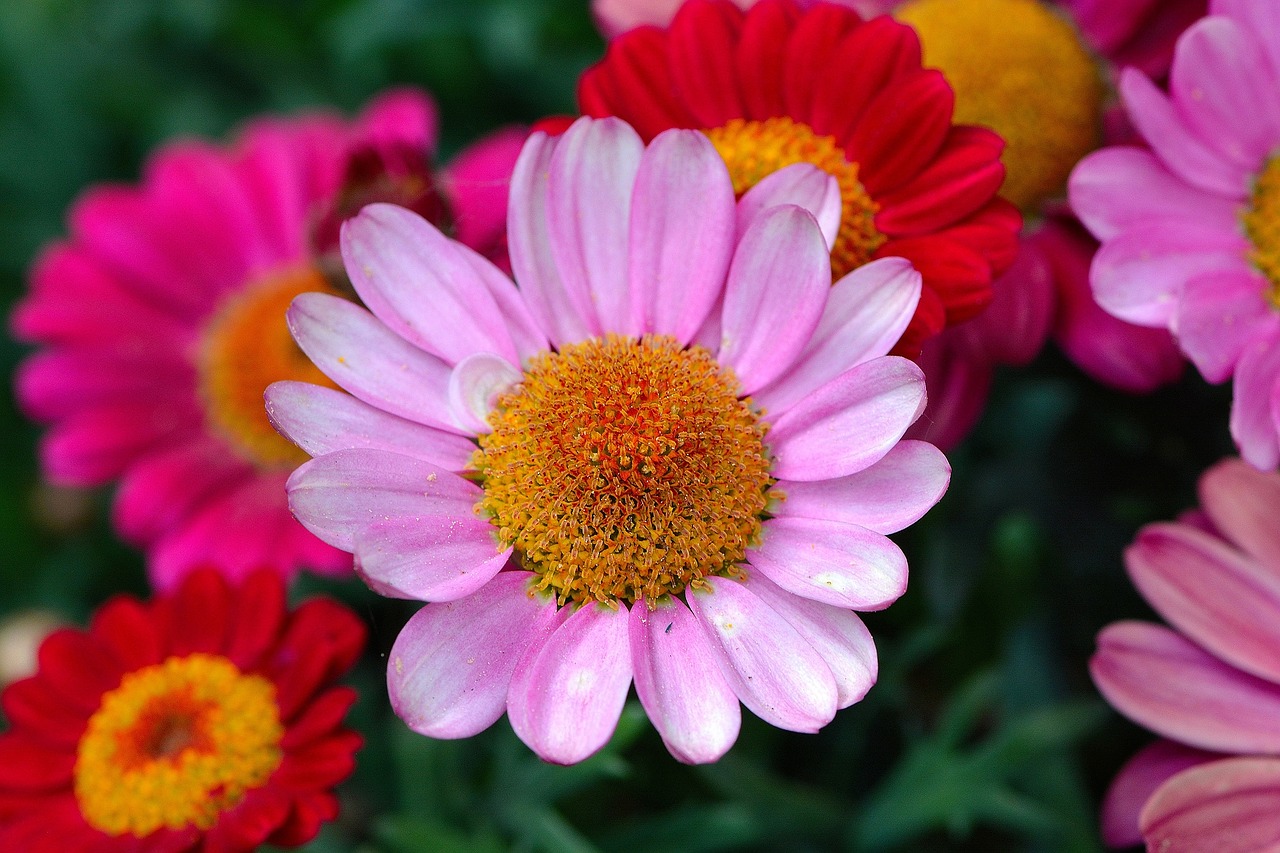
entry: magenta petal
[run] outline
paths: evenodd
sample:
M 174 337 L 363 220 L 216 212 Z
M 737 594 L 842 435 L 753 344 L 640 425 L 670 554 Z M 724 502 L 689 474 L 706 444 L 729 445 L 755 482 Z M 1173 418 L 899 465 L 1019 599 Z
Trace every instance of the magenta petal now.
M 397 519 L 450 518 L 463 522 L 476 519 L 473 507 L 483 493 L 479 487 L 451 472 L 425 461 L 381 450 L 351 449 L 330 453 L 303 464 L 288 478 L 289 506 L 300 522 L 324 541 L 348 551 L 353 551 L 358 536 L 375 524 Z
M 59 484 L 79 486 L 100 485 L 118 477 L 132 464 L 153 453 L 184 442 L 202 428 L 202 416 L 192 402 L 168 404 L 121 402 L 95 407 L 72 415 L 54 424 L 42 439 L 39 447 L 43 470 L 52 481 Z
M 1125 554 L 1126 565 L 1135 585 L 1147 600 L 1171 625 L 1220 659 L 1258 677 L 1280 682 L 1280 662 L 1275 651 L 1280 648 L 1280 577 L 1273 565 L 1269 568 L 1233 548 L 1219 538 L 1180 524 L 1158 524 L 1145 527 Z
M 786 497 L 769 510 L 776 516 L 829 520 L 858 525 L 881 534 L 894 533 L 914 523 L 941 499 L 949 484 L 951 468 L 942 452 L 932 445 L 923 441 L 904 440 L 895 445 L 883 458 L 859 472 L 836 479 L 807 481 L 779 481 L 773 489 Z
M 1162 626 L 1136 622 L 1120 622 L 1107 627 L 1098 636 L 1098 648 L 1089 665 L 1094 682 L 1112 706 L 1143 726 L 1174 740 L 1205 749 L 1227 752 L 1274 752 L 1280 750 L 1280 686 L 1242 672 L 1218 660 L 1178 634 Z
M 905 431 L 919 416 L 925 405 L 925 380 L 920 368 L 909 360 L 894 356 L 885 356 L 864 363 L 847 371 L 802 399 L 791 409 L 773 418 L 768 442 L 776 459 L 772 473 L 776 478 L 805 481 L 837 478 L 863 470 L 884 456 L 897 442 Z
M 476 353 L 461 360 L 451 373 L 448 392 L 450 405 L 455 421 L 459 426 L 476 435 L 488 433 L 491 429 L 487 418 L 495 407 L 499 398 L 520 382 L 523 374 L 505 359 L 491 353 Z
M 1199 480 L 1200 502 L 1216 530 L 1254 557 L 1274 575 L 1280 564 L 1280 532 L 1275 523 L 1275 508 L 1280 506 L 1280 475 L 1274 472 L 1262 472 L 1237 460 L 1227 458 L 1208 469 Z
M 1199 750 L 1168 740 L 1158 740 L 1139 751 L 1121 768 L 1105 795 L 1100 814 L 1101 832 L 1104 842 L 1110 847 L 1127 847 L 1139 844 L 1143 841 L 1139 821 L 1140 813 L 1155 791 L 1170 778 L 1183 770 L 1223 757 L 1221 754 Z
M 616 118 L 594 119 L 583 116 L 561 136 L 549 163 L 549 188 L 546 198 L 551 249 L 561 279 L 571 294 L 589 294 L 589 307 L 601 331 L 634 335 L 640 332 L 639 318 L 634 315 L 628 286 L 629 238 L 633 191 L 645 144 L 628 124 Z
M 632 679 L 628 610 L 623 604 L 611 609 L 592 602 L 580 607 L 538 647 L 530 647 L 516 668 L 508 699 L 508 716 L 517 735 L 543 759 L 556 764 L 574 764 L 591 756 L 606 744 L 616 728 Z
M 124 473 L 113 504 L 113 520 L 122 537 L 134 544 L 148 544 L 170 531 L 211 497 L 237 483 L 255 476 L 253 466 L 228 454 L 226 446 L 217 440 L 210 438 L 184 442 L 141 459 Z
M 691 609 L 710 641 L 725 679 L 744 705 L 763 720 L 777 727 L 793 731 L 815 732 L 834 717 L 838 704 L 838 693 L 835 679 L 817 651 L 778 613 L 739 582 L 721 577 L 707 578 L 710 591 L 689 591 L 686 596 Z
M 880 610 L 902 595 L 907 585 L 907 561 L 900 548 L 885 536 L 855 525 L 836 521 L 782 517 L 765 522 L 761 545 L 746 552 L 749 563 L 782 588 L 799 596 L 839 607 L 863 610 Z
M 512 172 L 528 133 L 527 128 L 507 127 L 491 133 L 465 148 L 454 157 L 440 178 L 453 212 L 458 241 L 472 248 L 483 252 L 501 242 L 505 228 Z
M 472 736 L 487 728 L 504 714 L 512 673 L 530 643 L 546 635 L 558 622 L 554 602 L 529 591 L 533 573 L 514 571 L 500 573 L 474 594 L 460 600 L 426 605 L 407 621 L 391 649 L 387 673 L 388 692 L 393 710 L 412 730 L 431 737 L 454 739 Z
M 740 236 L 746 233 L 750 226 L 763 211 L 779 205 L 795 205 L 809 211 L 817 221 L 828 249 L 833 246 L 839 230 L 842 208 L 842 201 L 838 183 L 833 176 L 821 169 L 806 163 L 796 163 L 769 174 L 745 193 L 738 204 L 736 233 Z
M 1280 465 L 1280 445 L 1277 434 L 1280 429 L 1275 412 L 1277 395 L 1280 391 L 1280 334 L 1255 341 L 1242 355 L 1236 370 L 1230 421 L 1230 431 L 1244 459 L 1261 470 L 1271 470 Z
M 1280 31 L 1280 6 L 1265 0 L 1211 0 L 1209 14 L 1229 16 L 1243 26 L 1246 31 L 1257 34 L 1272 34 Z M 1280 43 L 1272 38 L 1263 37 L 1258 39 L 1270 62 L 1271 69 L 1280 73 Z
M 1280 798 L 1280 759 L 1269 757 L 1248 757 L 1210 762 L 1179 773 L 1157 789 L 1140 816 L 1141 828 L 1150 850 L 1197 853 L 1256 853 L 1280 849 L 1280 810 L 1275 807 Z
M 1280 317 L 1265 299 L 1266 283 L 1255 271 L 1233 269 L 1205 272 L 1192 278 L 1183 286 L 1174 322 L 1179 344 L 1208 382 L 1219 383 L 1230 377 L 1247 346 L 1256 339 L 1280 337 Z
M 629 276 L 634 315 L 639 321 L 639 331 L 674 336 L 681 344 L 687 344 L 706 319 L 722 290 L 734 246 L 735 196 L 724 162 L 706 136 L 698 131 L 672 129 L 657 136 L 646 150 L 637 173 L 631 211 Z
M 915 312 L 922 288 L 922 277 L 904 258 L 884 258 L 863 265 L 845 276 L 832 287 L 818 326 L 800 356 L 785 374 L 765 388 L 753 393 L 755 403 L 766 411 L 783 413 L 805 396 L 847 370 L 873 358 L 886 355 L 898 341 Z
M 839 708 L 845 708 L 861 700 L 875 683 L 878 675 L 878 658 L 873 639 L 861 619 L 851 610 L 831 606 L 790 594 L 756 573 L 746 581 L 746 586 L 770 607 L 783 616 L 818 653 L 830 670 L 836 682 Z
M 395 334 L 366 310 L 342 298 L 321 293 L 305 293 L 295 299 L 285 315 L 290 329 L 299 346 L 322 372 L 356 397 L 379 409 L 416 422 L 458 433 L 466 432 L 455 425 L 448 404 L 449 367 L 437 357 L 419 349 Z
M 724 297 L 719 360 L 737 373 L 744 394 L 750 394 L 782 375 L 806 347 L 819 322 L 830 291 L 830 256 L 816 222 L 810 213 L 796 206 L 773 207 L 757 217 L 739 243 L 729 270 Z
M 739 700 L 720 673 L 714 651 L 690 610 L 681 600 L 664 599 L 651 611 L 646 601 L 639 601 L 631 608 L 629 634 L 635 685 L 641 703 L 672 755 L 682 762 L 696 764 L 716 761 L 733 745 L 739 733 L 741 717 Z
M 375 408 L 348 394 L 329 388 L 292 381 L 281 381 L 268 386 L 265 397 L 268 415 L 276 429 L 313 457 L 344 449 L 367 448 L 389 451 L 421 459 L 453 471 L 463 471 L 477 447 L 473 440 L 411 421 Z
M 341 225 L 342 257 L 353 285 L 368 309 L 397 334 L 453 365 L 475 352 L 493 352 L 515 362 L 519 357 L 487 286 L 475 272 L 472 259 L 458 251 L 454 243 L 423 218 L 404 208 L 380 203 L 366 206 L 359 214 Z

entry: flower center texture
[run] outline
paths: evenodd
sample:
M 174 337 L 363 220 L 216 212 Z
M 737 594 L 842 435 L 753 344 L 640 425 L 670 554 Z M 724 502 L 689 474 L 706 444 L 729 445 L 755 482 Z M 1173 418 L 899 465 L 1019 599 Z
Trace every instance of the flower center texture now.
M 769 175 L 795 163 L 810 163 L 837 178 L 842 200 L 841 225 L 832 250 L 833 278 L 838 278 L 869 261 L 886 239 L 875 227 L 874 218 L 879 209 L 858 179 L 858 164 L 848 162 L 834 137 L 817 135 L 810 127 L 786 117 L 776 117 L 761 121 L 736 119 L 706 132 L 727 165 L 738 198 Z
M 1072 23 L 1038 0 L 914 0 L 895 12 L 896 17 L 915 28 L 921 37 L 926 65 L 941 69 L 956 93 L 956 122 L 990 127 L 1008 142 L 1002 158 L 1008 172 L 1001 193 L 1025 212 L 1035 212 L 1044 200 L 1061 194 L 1070 170 L 1101 141 L 1101 109 L 1105 92 L 1099 68 Z
M 747 547 L 758 540 L 770 477 L 764 438 L 767 427 L 740 396 L 737 378 L 701 346 L 685 349 L 668 336 L 647 336 L 639 340 L 614 335 L 573 344 L 533 359 L 520 384 L 500 399 L 490 419 L 493 431 L 481 437 L 475 465 L 485 490 L 480 509 L 490 517 L 504 546 L 514 546 L 525 567 L 540 576 L 539 585 L 563 603 L 656 601 L 663 595 L 675 595 L 709 575 L 734 575 Z
M 208 418 L 216 432 L 232 443 L 247 459 L 262 467 L 294 467 L 310 457 L 276 432 L 266 414 L 263 397 L 266 387 L 277 380 L 294 380 L 336 387 L 299 349 L 288 331 L 284 313 L 295 296 L 305 292 L 316 291 L 337 294 L 324 277 L 308 266 L 270 277 L 231 298 L 222 306 L 205 331 L 200 358 L 200 387 Z
M 1250 204 L 1242 216 L 1245 233 L 1253 246 L 1248 256 L 1250 261 L 1268 280 L 1267 298 L 1273 307 L 1280 311 L 1280 155 L 1272 157 L 1256 177 Z
M 280 744 L 284 731 L 279 718 L 273 684 L 260 676 L 243 674 L 225 657 L 193 653 L 125 674 L 119 687 L 105 694 L 78 745 L 73 788 L 81 811 L 89 825 L 109 835 L 132 834 L 141 838 L 161 828 L 212 828 L 220 812 L 238 805 L 246 791 L 263 785 L 283 759 Z

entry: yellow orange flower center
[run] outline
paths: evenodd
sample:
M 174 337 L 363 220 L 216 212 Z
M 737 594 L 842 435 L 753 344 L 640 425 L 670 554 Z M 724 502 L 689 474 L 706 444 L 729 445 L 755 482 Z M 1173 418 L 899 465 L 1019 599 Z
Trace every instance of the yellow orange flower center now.
M 925 65 L 941 69 L 956 92 L 956 122 L 991 127 L 1008 142 L 1003 158 L 1008 173 L 1001 193 L 1025 212 L 1036 212 L 1042 202 L 1061 193 L 1072 167 L 1100 142 L 1100 119 L 1105 90 L 1099 70 L 1072 23 L 1038 0 L 911 0 L 894 14 L 917 30 L 923 46 Z
M 302 267 L 269 277 L 230 298 L 213 317 L 204 334 L 200 356 L 200 387 L 211 427 L 251 461 L 262 467 L 293 467 L 307 460 L 307 455 L 276 432 L 266 414 L 263 397 L 266 387 L 277 380 L 295 380 L 334 387 L 295 344 L 286 325 L 285 312 L 294 297 L 307 291 L 336 292 L 317 269 Z
M 1252 245 L 1249 258 L 1252 263 L 1268 280 L 1267 297 L 1272 306 L 1280 311 L 1280 155 L 1271 158 L 1255 179 L 1250 205 L 1243 214 L 1243 223 L 1246 234 Z
M 837 178 L 842 200 L 841 225 L 832 250 L 833 277 L 838 278 L 869 261 L 886 239 L 875 227 L 874 218 L 879 209 L 858 179 L 858 164 L 848 162 L 834 137 L 817 135 L 809 126 L 786 117 L 776 117 L 761 121 L 734 119 L 720 127 L 708 130 L 707 134 L 727 164 L 735 192 L 739 197 L 769 175 L 785 167 L 799 163 L 810 163 Z
M 203 654 L 178 657 L 126 674 L 118 688 L 106 693 L 79 743 L 73 785 L 82 816 L 91 826 L 107 834 L 145 836 L 163 827 L 211 829 L 221 812 L 238 804 L 249 790 L 263 785 L 283 759 L 280 744 L 283 733 L 272 683 L 260 676 L 243 673 L 225 657 Z
M 649 335 L 640 340 L 612 335 L 575 344 L 535 358 L 517 388 L 500 398 L 490 421 L 494 431 L 482 437 L 474 464 L 485 491 L 479 508 L 490 517 L 504 546 L 514 546 L 524 566 L 540 575 L 539 586 L 562 602 L 633 602 L 641 596 L 652 605 L 662 595 L 677 594 L 711 574 L 735 574 L 746 547 L 758 539 L 770 479 L 763 424 L 740 393 L 737 378 L 702 347 L 683 348 L 671 337 Z

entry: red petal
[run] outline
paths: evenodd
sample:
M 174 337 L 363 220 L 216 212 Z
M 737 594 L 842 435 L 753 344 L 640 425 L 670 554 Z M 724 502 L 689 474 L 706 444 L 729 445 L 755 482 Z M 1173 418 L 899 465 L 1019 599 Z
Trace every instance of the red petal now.
M 787 39 L 800 14 L 799 10 L 791 0 L 764 0 L 749 9 L 744 19 L 734 59 L 737 73 L 740 80 L 746 119 L 761 120 L 785 114 L 783 87 Z
M 347 712 L 357 699 L 357 691 L 346 687 L 337 687 L 329 690 L 307 705 L 298 717 L 289 727 L 281 742 L 281 748 L 287 752 L 300 748 L 332 732 L 340 726 Z
M 90 626 L 90 634 L 119 660 L 126 672 L 161 662 L 165 653 L 152 609 L 132 597 L 118 596 L 108 601 L 95 613 Z
M 296 847 L 309 841 L 317 834 L 322 823 L 334 819 L 340 810 L 337 797 L 327 792 L 320 792 L 305 796 L 300 796 L 294 801 L 292 811 L 287 821 L 267 839 L 268 843 L 282 847 Z
M 937 294 L 930 289 L 924 287 L 915 313 L 899 341 L 894 347 L 890 354 L 914 359 L 918 357 L 923 343 L 941 332 L 945 326 L 945 307 Z
M 69 787 L 72 780 L 76 757 L 74 752 L 53 749 L 15 732 L 8 732 L 0 736 L 0 789 L 13 793 L 42 791 L 49 792 Z
M 995 197 L 1004 178 L 1005 169 L 999 158 L 1004 145 L 999 136 L 986 129 L 968 126 L 954 126 L 936 160 L 909 182 L 874 198 L 882 207 L 875 220 L 876 228 L 891 237 L 931 232 L 954 223 L 980 209 Z
M 194 827 L 187 827 L 181 830 L 165 829 L 158 830 L 140 840 L 138 853 L 187 853 L 198 848 L 203 841 L 205 835 Z
M 936 293 L 945 307 L 947 325 L 951 325 L 976 315 L 992 300 L 992 275 L 990 266 L 982 256 L 968 247 L 938 237 L 920 237 L 888 241 L 876 252 L 876 257 L 906 257 L 921 274 L 925 288 Z
M 953 226 L 935 232 L 934 236 L 942 237 L 972 248 L 984 257 L 992 267 L 994 277 L 998 277 L 1011 267 L 1018 254 L 1022 217 L 1016 206 L 1001 197 L 996 196 L 976 213 Z
M 11 684 L 0 697 L 0 703 L 13 731 L 23 730 L 48 745 L 74 752 L 85 729 L 87 717 L 72 710 L 39 675 Z
M 17 853 L 89 853 L 105 836 L 91 828 L 83 821 L 73 795 L 68 793 L 45 801 L 44 805 L 23 816 L 13 823 L 0 828 L 0 850 Z
M 363 744 L 363 738 L 357 733 L 344 730 L 331 737 L 315 742 L 300 750 L 286 754 L 285 759 L 270 779 L 271 785 L 294 790 L 309 791 L 328 788 L 349 776 L 355 766 L 355 753 Z
M 223 654 L 226 644 L 231 603 L 231 594 L 226 582 L 215 569 L 197 569 L 187 575 L 171 598 L 168 610 L 169 654 L 181 656 L 197 652 Z
M 935 158 L 950 130 L 954 111 L 954 93 L 940 72 L 928 69 L 902 78 L 872 100 L 846 147 L 846 157 L 859 164 L 859 177 L 864 187 L 873 197 L 912 179 Z
M 272 786 L 267 786 L 250 791 L 238 806 L 219 815 L 218 823 L 205 835 L 203 853 L 248 853 L 258 848 L 279 827 L 289 818 L 291 803 L 287 795 Z
M 819 134 L 830 134 L 838 140 L 847 141 L 860 121 L 867 106 L 876 96 L 904 75 L 921 70 L 921 51 L 919 39 L 914 30 L 885 16 L 874 19 L 851 31 L 838 46 L 826 72 L 827 84 L 817 87 L 811 109 L 811 125 Z
M 690 0 L 679 9 L 669 28 L 667 41 L 667 57 L 677 92 L 697 122 L 704 127 L 718 127 L 730 119 L 742 117 L 746 111 L 738 88 L 739 82 L 734 63 L 735 47 L 743 22 L 742 12 L 733 4 L 703 0 Z
M 797 120 L 808 123 L 811 118 L 815 94 L 830 82 L 829 69 L 839 44 L 846 34 L 862 24 L 861 18 L 851 10 L 834 4 L 822 3 L 809 9 L 801 16 L 788 40 L 783 82 L 784 101 L 786 114 Z
M 230 624 L 226 646 L 226 656 L 242 670 L 256 670 L 262 665 L 264 656 L 275 646 L 286 615 L 285 591 L 283 582 L 277 573 L 270 571 L 258 571 L 246 578 L 236 592 L 236 608 L 229 616 Z
M 677 97 L 667 58 L 667 33 L 652 27 L 643 27 L 625 34 L 610 44 L 602 61 L 585 72 L 580 79 L 578 90 L 579 105 L 583 114 L 595 117 L 618 116 L 629 122 L 646 142 L 663 130 L 673 127 L 696 127 L 696 122 Z
M 346 607 L 325 599 L 317 599 L 304 603 L 292 615 L 273 659 L 267 666 L 267 672 L 277 684 L 277 699 L 282 720 L 289 721 L 316 692 L 348 670 L 363 648 L 366 637 L 364 625 Z
M 46 679 L 46 683 L 74 707 L 88 715 L 94 713 L 101 704 L 102 695 L 118 686 L 124 673 L 118 661 L 85 633 L 68 628 L 53 632 L 43 643 L 38 654 L 41 675 Z

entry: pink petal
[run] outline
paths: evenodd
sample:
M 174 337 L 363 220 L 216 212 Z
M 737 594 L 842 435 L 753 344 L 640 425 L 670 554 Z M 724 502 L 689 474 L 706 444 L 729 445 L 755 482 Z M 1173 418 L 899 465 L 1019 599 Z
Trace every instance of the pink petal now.
M 1202 475 L 1199 484 L 1200 503 L 1209 516 L 1216 530 L 1256 559 L 1274 577 L 1280 580 L 1276 572 L 1280 565 L 1280 532 L 1275 523 L 1275 509 L 1280 506 L 1280 476 L 1274 472 L 1262 472 L 1237 460 L 1226 459 L 1213 466 Z
M 495 303 L 502 322 L 510 335 L 522 364 L 528 357 L 549 349 L 548 337 L 536 319 L 525 298 L 526 294 L 521 292 L 510 278 L 487 259 L 463 245 L 455 245 L 455 250 L 468 261 L 476 275 L 488 290 Z
M 1166 166 L 1149 151 L 1130 147 L 1109 147 L 1086 156 L 1072 171 L 1069 184 L 1071 207 L 1097 240 L 1107 241 L 1134 227 L 1164 221 L 1180 223 L 1206 223 L 1222 230 L 1229 230 L 1235 226 L 1240 201 L 1194 188 L 1170 172 Z
M 547 207 L 551 251 L 563 282 L 571 294 L 589 294 L 591 309 L 601 331 L 635 335 L 640 331 L 639 318 L 634 315 L 628 288 L 629 238 L 633 191 L 645 144 L 628 124 L 616 118 L 595 119 L 582 117 L 561 136 L 549 164 Z
M 574 764 L 591 756 L 606 744 L 614 732 L 632 680 L 628 609 L 620 603 L 615 610 L 589 602 L 571 615 L 539 646 L 531 646 L 519 663 L 512 680 L 508 701 L 508 716 L 517 735 L 544 760 L 559 764 Z
M 1136 622 L 1123 622 L 1110 625 L 1098 635 L 1098 650 L 1090 661 L 1090 670 L 1097 687 L 1114 707 L 1141 725 L 1167 737 L 1199 748 L 1227 752 L 1268 752 L 1280 750 L 1280 686 L 1242 672 L 1214 658 L 1178 634 L 1161 626 Z
M 759 717 L 772 725 L 792 731 L 815 732 L 833 718 L 838 706 L 838 693 L 834 677 L 815 649 L 783 617 L 738 581 L 712 576 L 706 580 L 711 591 L 690 591 L 686 597 L 717 658 L 722 675 L 744 705 Z
M 863 470 L 884 456 L 922 412 L 925 405 L 924 377 L 919 367 L 904 358 L 885 356 L 864 363 L 847 371 L 810 394 L 786 412 L 773 419 L 768 442 L 776 459 L 772 475 L 781 479 L 808 481 L 837 478 Z
M 1243 354 L 1236 368 L 1230 423 L 1230 431 L 1244 459 L 1261 470 L 1271 470 L 1280 465 L 1280 446 L 1276 437 L 1280 426 L 1275 410 L 1278 390 L 1280 392 L 1280 335 L 1255 341 Z
M 451 372 L 448 391 L 450 408 L 458 425 L 470 433 L 477 435 L 491 432 L 488 416 L 494 409 L 499 398 L 510 391 L 523 377 L 523 373 L 502 357 L 489 353 L 476 353 L 460 361 Z
M 842 522 L 780 516 L 765 522 L 761 545 L 746 552 L 749 563 L 784 589 L 799 596 L 839 607 L 863 610 L 879 610 L 901 597 L 907 582 L 907 561 L 901 550 L 885 536 L 855 525 Z
M 496 540 L 496 528 L 484 518 L 473 516 L 460 517 L 440 514 L 376 521 L 356 531 L 353 549 L 356 571 L 371 589 L 384 596 L 429 601 L 451 601 L 471 595 L 483 586 L 506 565 L 512 554 L 512 548 L 501 549 Z
M 1280 810 L 1275 809 L 1280 793 L 1280 759 L 1268 757 L 1226 759 L 1201 765 L 1174 776 L 1155 792 L 1140 816 L 1141 828 L 1150 850 L 1188 851 L 1192 853 L 1252 853 L 1280 848 Z
M 372 312 L 396 334 L 453 365 L 475 352 L 493 352 L 513 361 L 518 359 L 511 336 L 484 281 L 475 273 L 472 260 L 455 249 L 456 244 L 423 218 L 404 208 L 382 203 L 367 205 L 358 215 L 342 223 L 341 244 L 344 263 L 356 291 Z
M 1182 179 L 1193 186 L 1229 199 L 1243 199 L 1248 191 L 1248 172 L 1229 162 L 1216 150 L 1209 146 L 1183 124 L 1170 100 L 1141 72 L 1131 68 L 1121 71 L 1119 88 L 1129 116 L 1163 163 Z
M 765 388 L 752 394 L 756 405 L 769 412 L 784 413 L 803 397 L 850 369 L 873 358 L 886 355 L 897 342 L 914 314 L 921 292 L 921 275 L 903 258 L 885 258 L 870 262 L 846 275 L 831 288 L 826 306 L 816 329 L 800 356 L 785 374 Z
M 319 293 L 307 293 L 295 298 L 286 315 L 290 331 L 300 347 L 321 371 L 360 400 L 393 415 L 456 433 L 465 432 L 455 425 L 448 404 L 449 367 L 437 357 L 419 349 L 395 334 L 367 311 L 341 298 Z
M 784 617 L 815 650 L 828 666 L 836 683 L 839 708 L 845 708 L 861 700 L 875 683 L 878 675 L 878 658 L 873 639 L 861 619 L 853 611 L 831 606 L 790 594 L 767 580 L 763 575 L 755 573 L 746 582 L 746 586 L 771 608 Z
M 488 134 L 458 153 L 441 176 L 441 181 L 454 215 L 457 239 L 469 247 L 483 253 L 500 244 L 505 232 L 511 177 L 528 132 L 525 128 L 507 127 Z
M 1168 740 L 1158 740 L 1138 752 L 1122 767 L 1107 791 L 1101 809 L 1100 821 L 1103 840 L 1110 847 L 1131 847 L 1143 842 L 1138 816 L 1155 791 L 1170 778 L 1184 770 L 1223 757 L 1221 754 L 1199 750 Z
M 838 183 L 832 175 L 808 163 L 796 163 L 769 174 L 745 193 L 738 204 L 736 233 L 740 236 L 746 233 L 750 226 L 761 213 L 772 207 L 783 205 L 795 205 L 809 211 L 818 222 L 828 251 L 833 246 L 839 230 L 842 208 L 842 201 Z
M 281 381 L 268 386 L 265 397 L 267 412 L 276 429 L 313 457 L 345 449 L 366 448 L 388 451 L 417 458 L 453 471 L 463 471 L 477 448 L 475 441 L 401 418 L 369 405 L 350 395 L 333 389 L 292 381 Z
M 914 523 L 941 499 L 949 484 L 951 468 L 942 452 L 932 445 L 921 441 L 904 440 L 895 445 L 883 458 L 857 473 L 830 480 L 800 481 L 779 480 L 770 492 L 786 496 L 769 510 L 776 516 L 827 520 L 856 525 L 881 534 L 894 533 Z
M 629 631 L 632 665 L 637 693 L 641 703 L 672 755 L 682 762 L 693 764 L 713 762 L 723 756 L 737 739 L 742 717 L 737 697 L 721 675 L 714 651 L 688 607 L 680 600 L 664 599 L 652 611 L 646 602 L 638 601 L 631 609 Z
M 530 592 L 533 573 L 513 571 L 498 574 L 476 593 L 460 600 L 426 605 L 410 618 L 391 648 L 387 672 L 388 694 L 395 713 L 414 731 L 432 737 L 450 739 L 469 737 L 496 723 L 506 709 L 508 689 L 515 667 L 529 645 L 544 638 L 559 623 L 554 601 Z
M 782 375 L 809 343 L 821 317 L 830 289 L 830 257 L 814 217 L 800 207 L 784 206 L 769 209 L 757 217 L 739 243 L 729 270 L 725 291 L 720 344 L 718 350 L 720 362 L 734 370 L 741 383 L 743 394 L 750 394 Z
M 682 344 L 688 343 L 707 317 L 722 291 L 734 246 L 734 192 L 723 160 L 703 133 L 691 130 L 669 130 L 657 136 L 645 151 L 636 178 L 631 213 L 629 278 L 633 302 L 633 316 L 639 320 L 639 331 L 675 336 Z
M 1115 317 L 1140 325 L 1159 327 L 1170 325 L 1175 315 L 1177 300 L 1184 284 L 1195 276 L 1209 271 L 1241 267 L 1246 244 L 1240 235 L 1197 225 L 1162 223 L 1138 226 L 1103 244 L 1094 258 L 1091 271 L 1091 284 L 1098 303 Z
M 515 278 L 531 312 L 553 343 L 559 345 L 599 335 L 600 330 L 589 308 L 589 293 L 570 293 L 568 285 L 581 283 L 563 281 L 553 258 L 547 207 L 549 165 L 559 138 L 551 139 L 543 132 L 535 132 L 526 142 L 513 173 L 507 226 L 510 259 Z
M 289 506 L 298 520 L 321 539 L 338 548 L 353 552 L 358 537 L 375 524 L 399 519 L 454 518 L 461 524 L 477 519 L 473 507 L 483 493 L 479 487 L 451 472 L 425 461 L 381 450 L 367 449 L 349 449 L 327 454 L 303 464 L 288 478 Z M 498 551 L 496 541 L 490 538 L 494 554 Z
M 1234 549 L 1219 538 L 1180 524 L 1158 524 L 1145 527 L 1125 553 L 1125 562 L 1134 583 L 1154 608 L 1182 633 L 1220 659 L 1261 678 L 1280 682 L 1280 663 L 1275 653 L 1280 647 L 1280 574 Z M 1269 529 L 1266 534 L 1274 539 L 1275 533 Z
M 1240 24 L 1246 31 L 1260 35 L 1280 32 L 1280 8 L 1267 0 L 1210 0 L 1210 14 L 1229 16 Z M 1270 68 L 1275 72 L 1280 72 L 1280 44 L 1273 39 L 1264 37 L 1257 40 L 1269 59 Z
M 1208 382 L 1219 383 L 1230 377 L 1248 344 L 1257 339 L 1280 337 L 1280 318 L 1264 297 L 1266 283 L 1257 273 L 1240 269 L 1205 272 L 1192 278 L 1184 285 L 1174 321 L 1179 341 L 1183 349 Z

